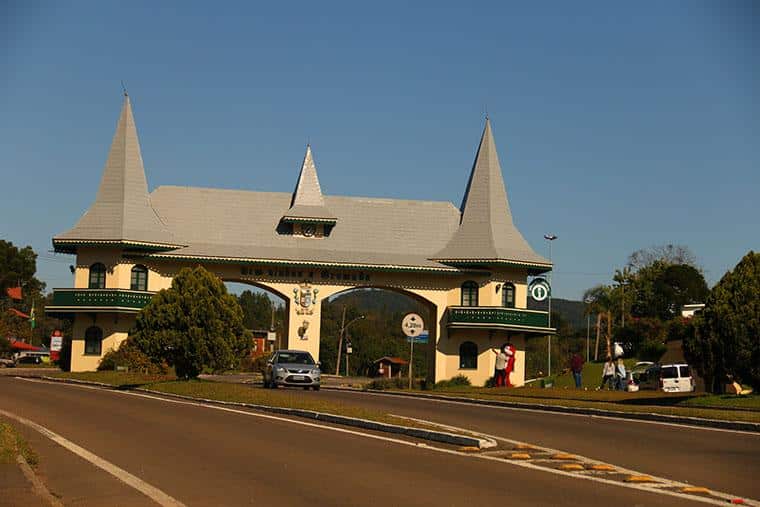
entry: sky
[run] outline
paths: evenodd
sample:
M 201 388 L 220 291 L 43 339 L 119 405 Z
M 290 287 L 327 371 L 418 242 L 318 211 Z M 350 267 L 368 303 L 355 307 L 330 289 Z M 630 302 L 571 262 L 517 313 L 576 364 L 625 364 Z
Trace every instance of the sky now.
M 749 250 L 760 250 L 760 34 L 760 5 L 751 1 L 411 2 L 58 2 L 7 0 L 0 3 L 0 238 L 38 251 L 38 276 L 49 287 L 71 287 L 70 256 L 52 253 L 51 237 L 71 228 L 95 197 L 121 106 L 123 81 L 132 100 L 149 187 L 176 185 L 291 192 L 294 187 L 307 142 L 311 143 L 324 194 L 461 202 L 487 112 L 491 119 L 514 220 L 535 251 L 549 257 L 545 233 L 558 235 L 552 248 L 554 297 L 580 299 L 585 289 L 606 282 L 634 250 L 673 243 L 692 249 L 711 286 Z

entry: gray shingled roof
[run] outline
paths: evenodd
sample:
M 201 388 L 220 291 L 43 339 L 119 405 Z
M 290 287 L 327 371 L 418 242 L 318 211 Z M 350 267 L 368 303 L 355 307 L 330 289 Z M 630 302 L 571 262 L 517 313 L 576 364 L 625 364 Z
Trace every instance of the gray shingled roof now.
M 282 218 L 286 221 L 293 220 L 314 219 L 318 221 L 334 222 L 336 218 L 325 205 L 324 199 L 321 189 L 310 145 L 307 145 L 306 152 L 296 186 L 292 196 L 290 207 Z
M 55 237 L 53 241 L 71 242 L 75 240 L 167 244 L 175 244 L 170 232 L 162 222 L 151 205 L 136 128 L 129 98 L 125 95 L 122 109 L 95 201 L 72 229 Z
M 451 265 L 503 262 L 543 266 L 549 263 L 533 251 L 513 224 L 490 126 L 487 121 L 460 213 L 451 203 L 322 195 L 311 150 L 308 146 L 294 194 L 168 186 L 159 187 L 149 196 L 130 100 L 126 96 L 95 202 L 72 229 L 54 238 L 56 249 L 63 249 L 79 243 L 100 242 L 134 243 L 173 250 L 153 256 L 303 263 L 314 263 L 422 268 L 456 271 Z M 337 221 L 327 237 L 306 237 L 289 234 L 280 227 L 282 220 L 333 221 Z
M 328 237 L 313 238 L 277 233 L 277 226 L 291 199 L 291 194 L 189 187 L 161 186 L 150 195 L 153 205 L 178 241 L 190 246 L 157 256 L 176 256 L 276 260 L 326 263 L 413 266 L 433 268 L 446 268 L 440 264 L 429 260 L 430 254 L 442 248 L 457 228 L 460 213 L 452 203 L 337 196 L 324 196 L 325 203 L 340 219 Z
M 451 239 L 443 249 L 434 254 L 430 258 L 446 263 L 452 264 L 482 262 L 525 262 L 543 264 L 549 264 L 547 260 L 534 252 L 513 223 L 501 170 L 489 120 L 487 119 L 461 208 L 461 223 Z

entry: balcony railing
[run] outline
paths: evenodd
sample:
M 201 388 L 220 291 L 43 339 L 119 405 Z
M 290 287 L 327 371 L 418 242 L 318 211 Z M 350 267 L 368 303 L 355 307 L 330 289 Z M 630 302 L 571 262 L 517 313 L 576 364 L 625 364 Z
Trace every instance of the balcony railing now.
M 504 307 L 473 307 L 453 306 L 448 308 L 447 326 L 452 327 L 504 328 L 517 330 L 522 329 L 535 332 L 554 332 L 548 325 L 548 312 Z
M 46 313 L 104 312 L 121 312 L 132 313 L 137 312 L 149 303 L 155 293 L 151 292 L 120 289 L 54 289 L 53 304 L 46 307 Z

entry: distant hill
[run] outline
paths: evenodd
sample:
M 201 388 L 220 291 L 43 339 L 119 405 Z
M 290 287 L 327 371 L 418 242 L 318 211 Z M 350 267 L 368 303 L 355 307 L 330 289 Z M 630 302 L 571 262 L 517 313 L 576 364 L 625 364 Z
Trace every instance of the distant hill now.
M 422 304 L 408 296 L 388 290 L 372 289 L 358 289 L 337 296 L 329 300 L 331 305 L 345 306 L 349 308 L 355 308 L 359 313 L 375 312 L 389 315 L 397 313 L 420 312 L 424 312 L 425 308 Z
M 563 299 L 559 298 L 552 298 L 552 315 L 560 314 L 563 320 L 569 324 L 575 330 L 585 329 L 587 322 L 586 316 L 584 312 L 585 306 L 583 302 Z M 548 311 L 548 301 L 538 302 L 529 297 L 528 300 L 528 309 Z
M 425 307 L 420 303 L 405 295 L 388 290 L 370 289 L 361 289 L 345 293 L 330 299 L 330 304 L 355 308 L 359 313 L 375 312 L 387 315 L 398 313 L 416 312 L 418 313 L 425 312 Z M 552 302 L 552 311 L 553 315 L 559 314 L 570 326 L 577 330 L 586 328 L 586 319 L 583 302 L 556 298 Z M 547 311 L 548 301 L 539 303 L 528 297 L 528 309 Z

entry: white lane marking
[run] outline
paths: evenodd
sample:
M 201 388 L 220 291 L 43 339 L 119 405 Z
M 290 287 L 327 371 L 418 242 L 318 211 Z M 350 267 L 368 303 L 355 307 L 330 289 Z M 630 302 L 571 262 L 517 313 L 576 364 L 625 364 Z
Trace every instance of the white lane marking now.
M 13 419 L 35 430 L 70 451 L 147 496 L 163 507 L 184 507 L 184 504 L 155 487 L 113 464 L 55 433 L 47 428 L 32 421 L 7 411 L 0 409 L 0 415 Z
M 658 483 L 641 484 L 645 488 L 654 488 L 675 487 L 679 488 L 692 487 L 694 485 L 665 478 L 650 474 L 645 474 L 610 463 L 597 460 L 580 455 L 576 453 L 570 453 L 558 449 L 531 444 L 527 442 L 515 440 L 483 433 L 477 433 L 467 429 L 435 422 L 430 420 L 425 420 L 404 416 L 392 414 L 388 414 L 390 416 L 428 424 L 446 429 L 452 431 L 468 432 L 479 437 L 491 439 L 515 445 L 522 444 L 530 445 L 535 450 L 551 453 L 571 454 L 575 456 L 581 461 L 587 464 L 600 465 L 609 465 L 614 467 L 616 472 L 628 475 L 644 475 L 654 478 Z M 724 500 L 718 504 L 724 505 L 727 500 L 728 502 L 739 496 L 717 491 L 709 488 L 711 494 Z M 750 499 L 745 499 L 745 505 L 760 505 L 760 503 Z M 515 464 L 526 463 L 516 461 Z M 686 495 L 690 498 L 694 497 Z
M 112 393 L 140 397 L 170 403 L 193 406 L 283 422 L 383 441 L 416 448 L 423 448 L 434 452 L 465 457 L 483 459 L 530 469 L 541 472 L 564 476 L 569 478 L 586 480 L 631 489 L 635 489 L 649 493 L 676 497 L 693 501 L 715 505 L 726 505 L 725 500 L 718 501 L 712 498 L 694 496 L 674 491 L 654 489 L 645 485 L 633 483 L 624 483 L 596 476 L 582 475 L 557 469 L 550 469 L 522 461 L 508 461 L 494 456 L 466 453 L 379 435 L 292 419 L 198 402 L 180 400 L 140 393 L 112 390 L 89 386 L 31 379 L 22 379 L 30 382 L 52 384 L 96 390 L 106 393 Z M 760 506 L 760 503 L 745 499 L 745 505 Z M 509 440 L 499 437 L 493 437 L 505 441 Z
M 742 430 L 736 430 L 721 428 L 715 428 L 679 423 L 675 423 L 660 421 L 653 421 L 620 417 L 589 414 L 582 414 L 536 409 L 529 408 L 487 405 L 470 401 L 465 398 L 460 401 L 454 400 L 449 400 L 384 393 L 376 393 L 365 391 L 357 391 L 338 389 L 326 389 L 327 391 L 342 392 L 360 395 L 381 396 L 410 400 L 422 400 L 435 403 L 462 405 L 501 410 L 515 410 L 542 414 L 546 414 L 576 417 L 586 417 L 609 420 L 626 423 L 626 422 L 658 425 L 665 426 L 672 426 L 677 428 L 730 433 L 749 435 L 756 437 L 760 437 L 760 433 Z

